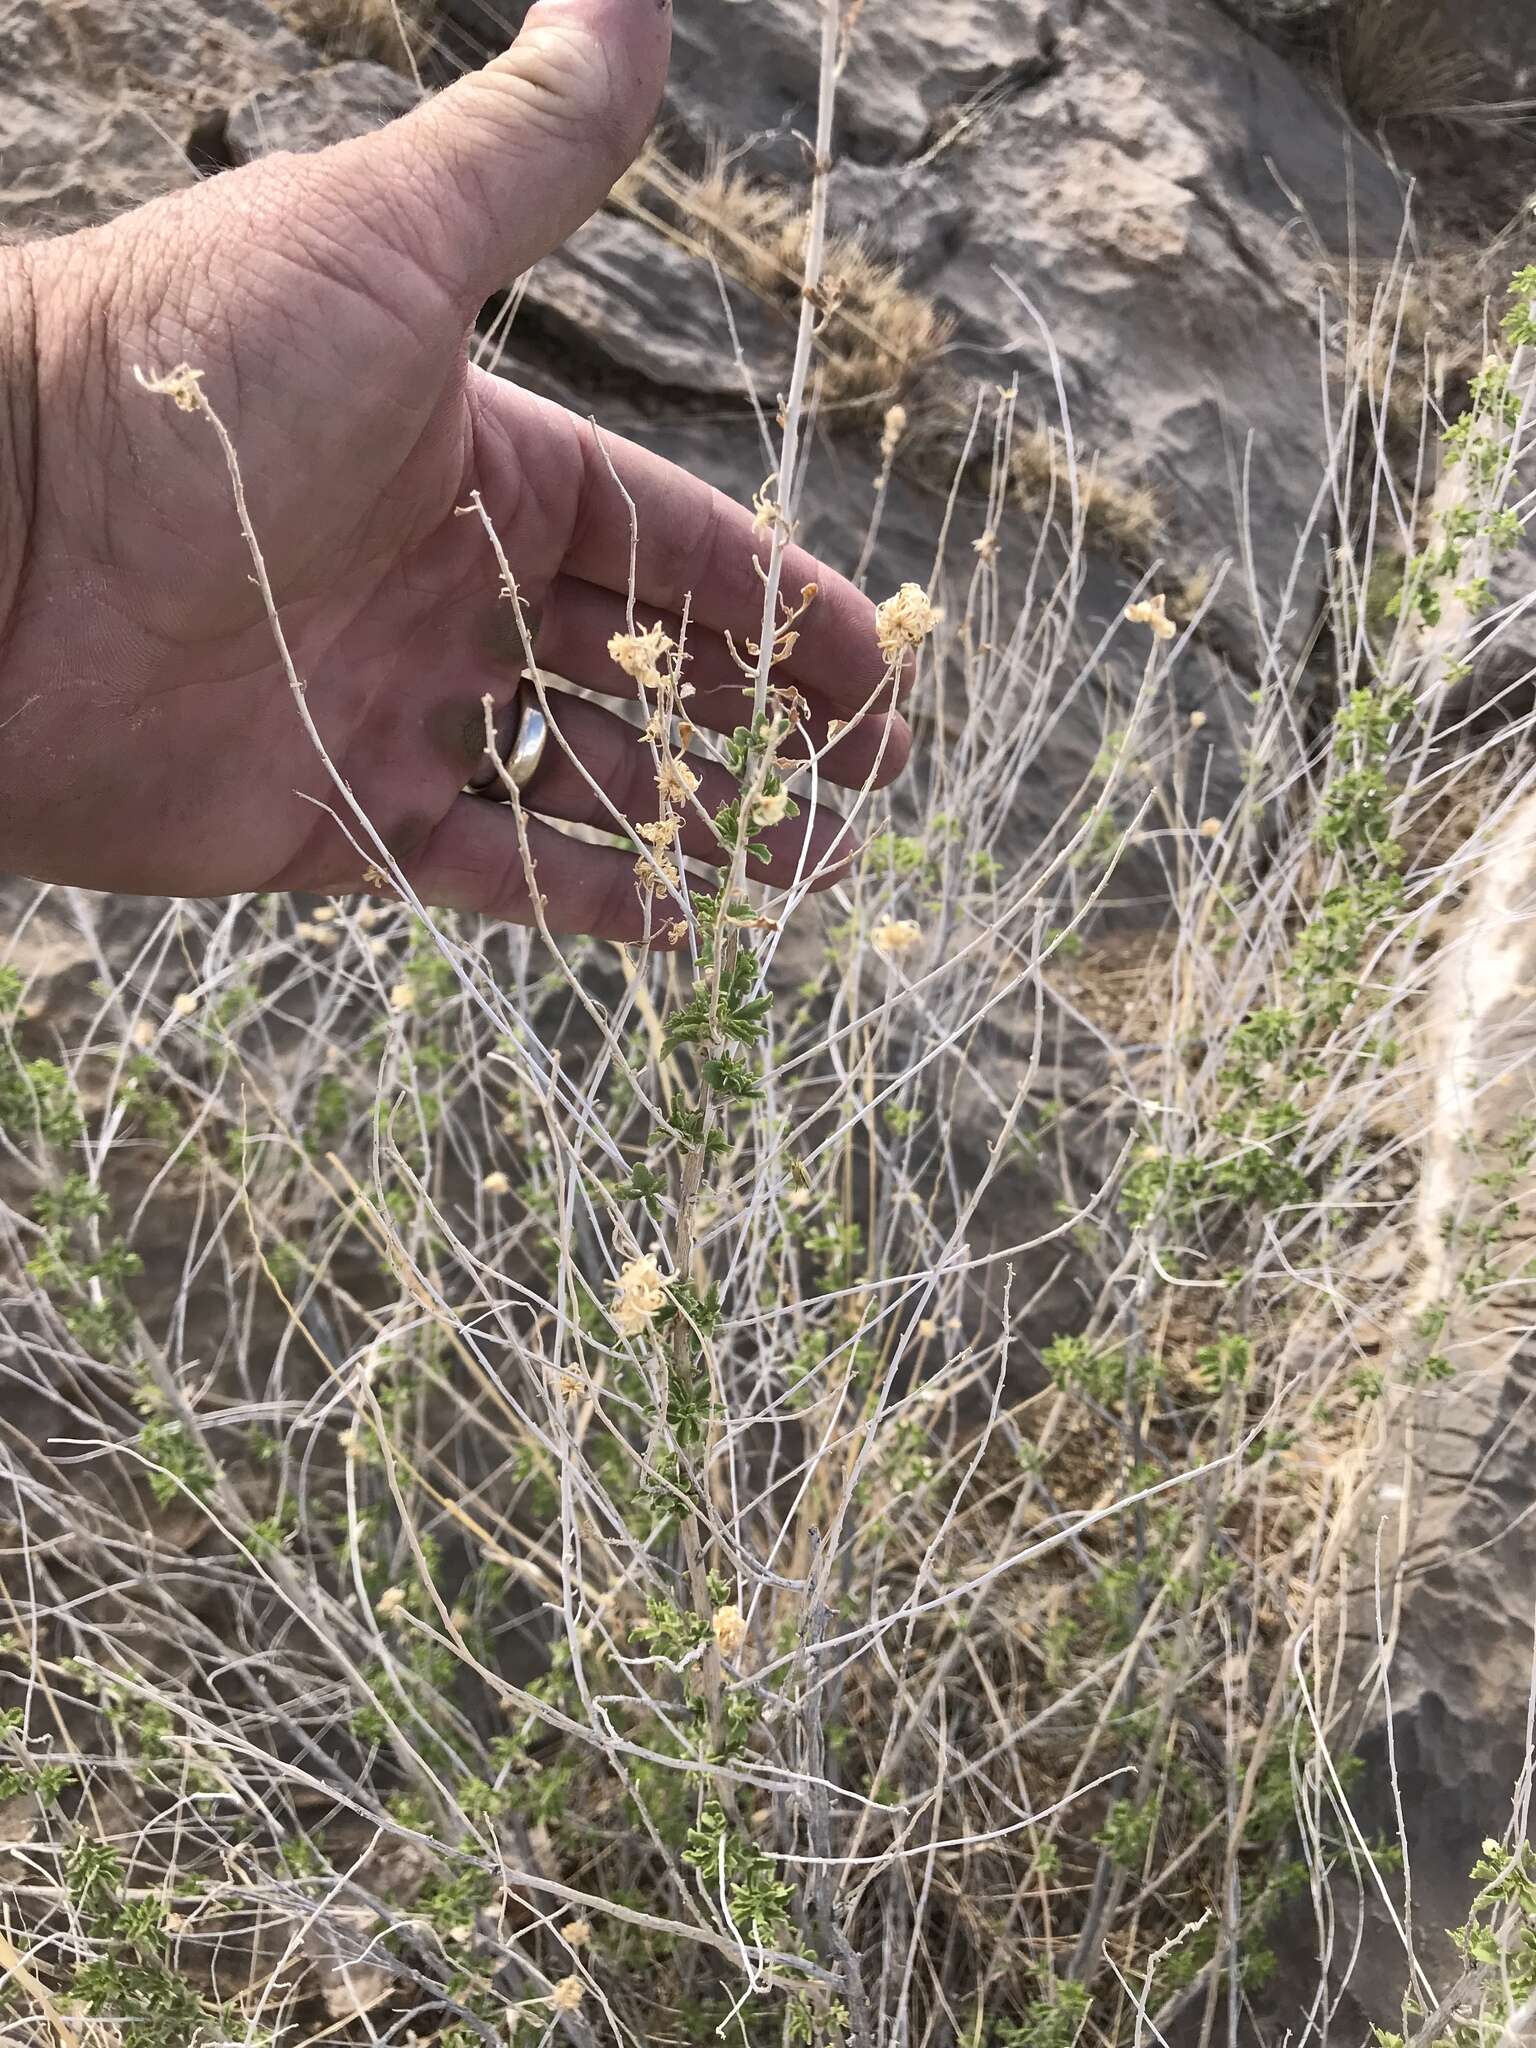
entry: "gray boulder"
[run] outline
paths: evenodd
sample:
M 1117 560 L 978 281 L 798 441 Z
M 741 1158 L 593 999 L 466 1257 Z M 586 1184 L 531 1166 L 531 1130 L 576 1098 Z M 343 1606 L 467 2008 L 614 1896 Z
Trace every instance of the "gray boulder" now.
M 1205 0 L 1159 0 L 1154 9 L 1109 0 L 1069 29 L 1033 0 L 922 11 L 871 6 L 860 16 L 844 82 L 833 226 L 899 261 L 904 278 L 955 322 L 943 365 L 907 396 L 927 463 L 897 470 L 872 577 L 884 586 L 930 573 L 946 463 L 958 437 L 930 431 L 944 409 L 963 414 L 969 394 L 1019 377 L 1022 431 L 1060 432 L 1057 374 L 1077 439 L 1079 465 L 1117 498 L 1150 486 L 1161 520 L 1131 560 L 1103 537 L 1086 564 L 1077 607 L 1083 644 L 1107 630 L 1149 559 L 1170 588 L 1229 566 L 1205 632 L 1179 665 L 1181 707 L 1208 716 L 1196 788 L 1203 812 L 1225 808 L 1238 787 L 1244 690 L 1254 669 L 1255 606 L 1235 563 L 1247 530 L 1266 629 L 1298 651 L 1314 622 L 1326 526 L 1314 520 L 1327 457 L 1318 339 L 1319 289 L 1328 251 L 1387 256 L 1397 241 L 1404 203 L 1395 176 L 1325 97 Z M 769 465 L 741 389 L 730 329 L 708 258 L 608 213 L 535 271 L 507 350 L 511 373 L 580 406 L 596 384 L 607 422 L 698 468 L 737 498 L 750 497 Z M 815 116 L 815 0 L 761 0 L 751 8 L 681 0 L 666 130 L 677 153 L 728 142 L 750 174 L 804 178 L 803 136 Z M 1116 689 L 1135 682 L 1143 649 L 1128 645 L 1098 661 L 1096 683 L 1057 724 L 1047 771 L 1027 789 L 1004 837 L 1036 838 L 1118 717 Z M 857 554 L 879 430 L 877 407 L 827 417 L 806 536 L 842 564 Z M 736 331 L 760 396 L 769 409 L 786 382 L 794 303 L 726 283 Z M 1310 560 L 1286 619 L 1277 607 L 1298 550 Z M 961 572 L 977 529 L 962 518 Z
M 0 236 L 57 232 L 112 215 L 195 178 L 190 151 L 201 128 L 251 87 L 303 72 L 315 59 L 261 0 L 213 0 L 194 6 L 183 0 L 56 0 L 0 0 Z
M 1447 1933 L 1465 1919 L 1474 1889 L 1470 1876 L 1484 1838 L 1503 1832 L 1527 1764 L 1526 1710 L 1532 1672 L 1536 1521 L 1532 1516 L 1532 1474 L 1536 1469 L 1536 1352 L 1490 1346 L 1486 1358 L 1460 1378 L 1437 1406 L 1417 1415 L 1411 1446 L 1411 1485 L 1416 1508 L 1406 1566 L 1407 1593 L 1389 1674 L 1390 1690 L 1367 1701 L 1355 1811 L 1366 1835 L 1394 1841 L 1398 1827 L 1391 1788 L 1394 1769 L 1406 1828 L 1417 1950 L 1433 1981 L 1448 1987 L 1463 1967 Z M 1370 1895 L 1359 1903 L 1367 1933 L 1347 1991 L 1369 2022 L 1398 2027 L 1407 1982 L 1402 1946 L 1383 1900 Z M 1393 1529 L 1399 1510 L 1393 1498 L 1382 1506 L 1383 1530 Z M 1361 1594 L 1361 1634 L 1370 1634 L 1371 1596 Z
M 413 82 L 385 66 L 368 61 L 350 61 L 284 78 L 245 95 L 230 112 L 224 132 L 225 148 L 236 166 L 276 150 L 309 152 L 374 130 L 416 104 L 419 96 Z

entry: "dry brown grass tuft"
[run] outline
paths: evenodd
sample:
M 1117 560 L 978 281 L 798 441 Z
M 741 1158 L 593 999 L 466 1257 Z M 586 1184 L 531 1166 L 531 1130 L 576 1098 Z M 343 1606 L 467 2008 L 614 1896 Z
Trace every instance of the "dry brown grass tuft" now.
M 1490 302 L 1500 288 L 1498 271 L 1508 267 L 1502 240 L 1484 248 L 1448 247 L 1429 249 L 1409 270 L 1382 275 L 1364 271 L 1343 292 L 1349 303 L 1352 326 L 1351 352 L 1366 379 L 1381 432 L 1405 476 L 1410 473 L 1429 417 L 1451 416 L 1465 404 L 1468 385 L 1485 360 L 1497 327 L 1497 312 L 1490 312 Z
M 1483 66 L 1457 28 L 1455 11 L 1442 0 L 1344 0 L 1332 38 L 1339 86 L 1348 107 L 1366 124 L 1391 120 L 1445 118 L 1477 105 L 1484 82 Z
M 1075 479 L 1069 479 L 1066 452 L 1059 434 L 1040 426 L 1017 437 L 1012 450 L 1011 475 L 1018 501 L 1028 510 L 1039 510 L 1053 502 L 1064 512 L 1074 495 L 1086 535 L 1107 542 L 1129 559 L 1143 562 L 1156 551 L 1163 523 L 1155 494 L 1146 486 L 1133 484 L 1095 466 L 1077 465 Z
M 953 330 L 953 322 L 928 296 L 907 286 L 899 266 L 874 255 L 862 236 L 833 236 L 828 247 L 818 354 L 822 404 L 838 410 L 877 413 L 938 363 Z M 799 305 L 808 219 L 797 194 L 756 181 L 721 161 L 692 176 L 650 151 L 620 185 L 615 197 L 630 213 L 716 260 L 725 272 L 767 302 L 793 312 Z
M 430 43 L 436 0 L 289 0 L 282 10 L 292 27 L 335 60 L 362 59 L 382 63 L 411 76 L 417 62 Z

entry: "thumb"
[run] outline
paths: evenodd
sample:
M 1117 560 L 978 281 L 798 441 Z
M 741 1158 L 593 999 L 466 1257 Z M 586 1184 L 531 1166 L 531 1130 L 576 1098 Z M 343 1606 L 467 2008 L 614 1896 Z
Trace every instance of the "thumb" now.
M 556 247 L 598 208 L 645 142 L 660 101 L 670 53 L 671 0 L 536 0 L 513 46 L 482 70 L 468 75 L 401 121 L 367 139 L 387 238 L 471 310 Z

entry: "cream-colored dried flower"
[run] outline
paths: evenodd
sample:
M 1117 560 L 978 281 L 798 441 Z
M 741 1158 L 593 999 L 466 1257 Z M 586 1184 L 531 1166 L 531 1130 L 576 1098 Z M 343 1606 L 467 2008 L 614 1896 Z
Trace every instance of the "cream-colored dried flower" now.
M 752 823 L 756 828 L 771 828 L 786 821 L 791 798 L 788 789 L 781 789 L 771 794 L 762 794 L 753 805 Z
M 1188 723 L 1191 729 L 1196 730 L 1202 729 L 1207 722 L 1207 714 L 1200 710 L 1194 710 L 1189 715 Z
M 131 1033 L 132 1044 L 141 1049 L 146 1049 L 154 1043 L 157 1034 L 155 1026 L 150 1018 L 141 1016 L 134 1023 Z
M 759 535 L 770 535 L 781 526 L 787 533 L 788 527 L 777 493 L 778 473 L 774 472 L 753 495 L 753 532 Z
M 909 581 L 897 593 L 876 608 L 876 628 L 878 643 L 888 664 L 896 666 L 905 653 L 921 645 L 944 617 L 942 611 L 933 606 L 921 585 Z
M 1200 836 L 1209 840 L 1214 840 L 1220 838 L 1224 829 L 1222 821 L 1215 817 L 1208 817 L 1202 821 L 1199 827 Z
M 926 1341 L 932 1341 L 940 1335 L 940 1324 L 935 1318 L 923 1318 L 916 1325 L 918 1336 Z
M 990 564 L 996 560 L 1000 550 L 997 533 L 989 526 L 973 544 L 973 550 L 982 562 Z
M 618 633 L 612 636 L 608 644 L 608 655 L 622 671 L 648 690 L 660 690 L 665 682 L 660 665 L 677 653 L 675 644 L 659 623 L 646 631 Z
M 313 921 L 319 924 L 325 924 L 335 921 L 338 915 L 337 907 L 328 904 L 317 907 L 313 913 Z
M 882 916 L 873 927 L 870 934 L 870 944 L 875 951 L 885 958 L 900 958 L 911 952 L 921 943 L 923 935 L 920 925 L 909 919 L 897 920 Z
M 416 991 L 408 982 L 401 982 L 394 985 L 388 992 L 389 1007 L 396 1012 L 404 1012 L 413 1008 L 416 1001 Z
M 555 1984 L 550 1995 L 550 2004 L 558 2012 L 572 2013 L 579 2009 L 585 1996 L 585 1987 L 579 1976 L 572 1974 Z
M 700 784 L 700 774 L 682 760 L 671 755 L 662 757 L 655 779 L 659 793 L 664 804 L 680 807 L 685 806 Z
M 561 1931 L 562 1936 L 567 1945 L 575 1950 L 589 1945 L 592 1939 L 592 1929 L 589 1922 L 579 1917 L 566 1924 Z
M 325 947 L 333 946 L 338 942 L 340 934 L 334 927 L 310 921 L 304 921 L 295 926 L 295 938 L 302 942 Z
M 681 889 L 681 874 L 677 863 L 669 853 L 643 853 L 635 863 L 635 874 L 639 882 L 659 896 L 679 893 Z
M 631 1336 L 641 1334 L 665 1305 L 666 1296 L 656 1257 L 648 1254 L 624 1264 L 617 1280 L 611 1314 L 614 1322 L 621 1334 Z
M 717 1609 L 712 1616 L 711 1626 L 716 1646 L 723 1656 L 734 1656 L 741 1648 L 747 1633 L 746 1623 L 738 1607 L 734 1605 L 726 1605 Z
M 655 821 L 642 824 L 637 828 L 638 836 L 650 846 L 658 851 L 670 848 L 677 841 L 680 820 L 674 815 L 668 814 Z
M 402 1612 L 406 1603 L 406 1595 L 404 1589 L 397 1585 L 392 1585 L 384 1590 L 375 1604 L 376 1615 L 381 1620 L 390 1620 Z
M 183 363 L 160 377 L 148 376 L 140 369 L 135 368 L 135 375 L 140 384 L 151 393 L 170 397 L 180 410 L 191 412 L 199 409 L 200 401 L 199 386 L 205 372 Z
M 175 997 L 171 1006 L 173 1014 L 180 1019 L 188 1018 L 195 1014 L 199 1006 L 199 996 L 193 992 L 183 992 Z
M 364 869 L 362 879 L 365 886 L 377 890 L 383 890 L 391 887 L 389 875 L 376 863 L 369 863 Z
M 887 465 L 891 462 L 901 441 L 905 435 L 909 424 L 909 416 L 906 407 L 898 403 L 892 405 L 885 414 L 880 448 L 882 459 Z
M 504 1171 L 496 1170 L 485 1175 L 481 1183 L 482 1192 L 493 1197 L 507 1196 L 511 1191 L 511 1183 L 509 1177 Z
M 1165 594 L 1158 593 L 1150 597 L 1128 605 L 1124 615 L 1128 622 L 1146 625 L 1158 641 L 1165 642 L 1177 637 L 1178 625 L 1167 615 Z

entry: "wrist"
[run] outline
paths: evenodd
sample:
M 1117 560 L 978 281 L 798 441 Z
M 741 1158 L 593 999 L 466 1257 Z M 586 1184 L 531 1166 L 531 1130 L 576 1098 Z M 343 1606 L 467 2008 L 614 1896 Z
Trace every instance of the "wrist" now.
M 34 524 L 38 437 L 38 362 L 36 305 L 32 265 L 24 246 L 0 247 L 0 720 L 3 724 L 7 695 L 7 651 L 17 623 Z

